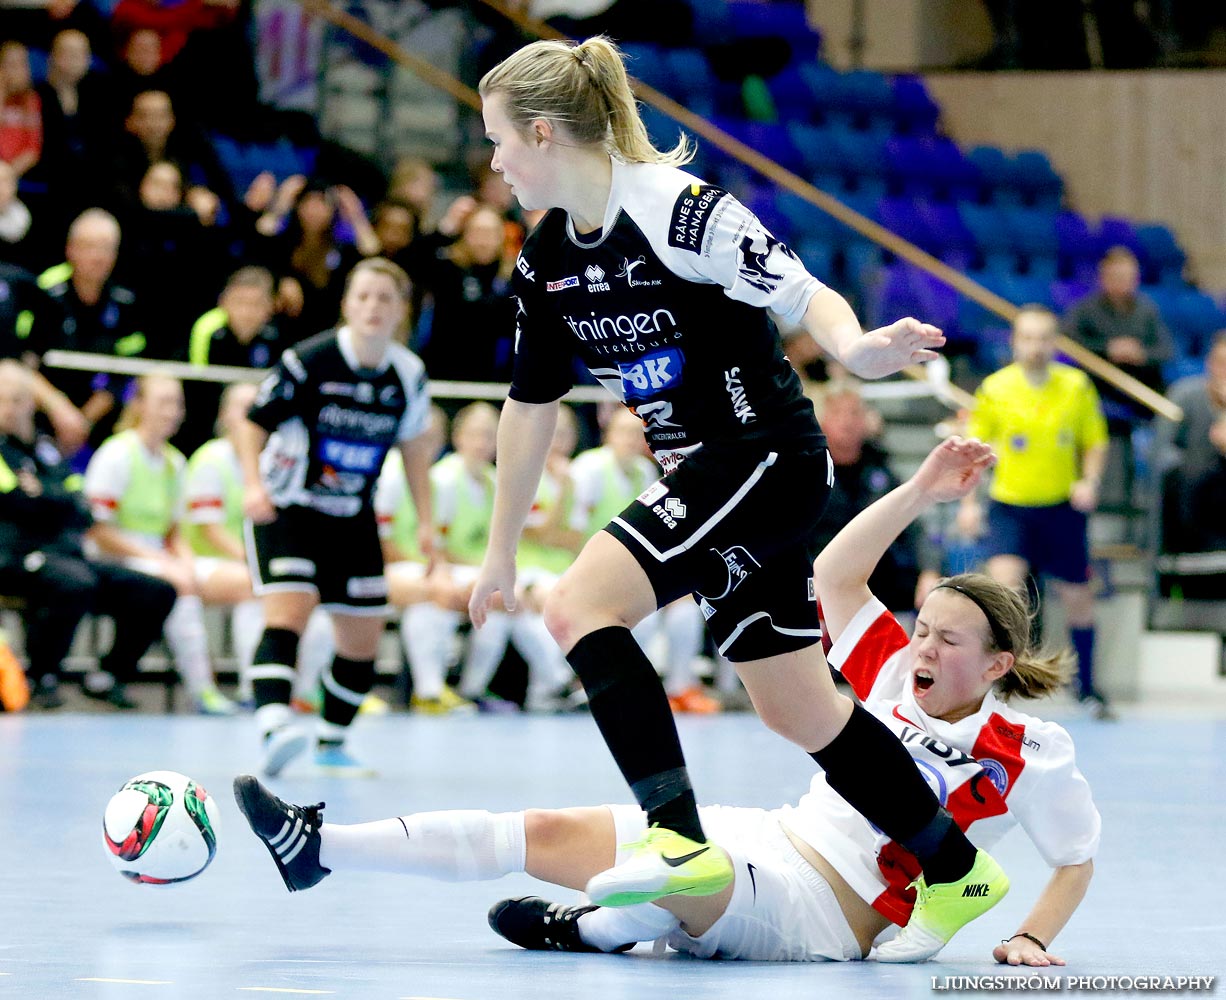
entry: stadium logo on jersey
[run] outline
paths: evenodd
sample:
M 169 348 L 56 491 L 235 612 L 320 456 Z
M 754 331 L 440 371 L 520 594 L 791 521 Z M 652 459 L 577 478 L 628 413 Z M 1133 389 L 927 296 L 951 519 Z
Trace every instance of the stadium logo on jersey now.
M 629 287 L 645 287 L 658 286 L 662 283 L 660 279 L 635 278 L 633 271 L 646 264 L 645 255 L 640 255 L 636 260 L 632 261 L 628 258 L 623 258 L 622 268 L 616 276 L 625 278 Z
M 559 280 L 546 282 L 546 288 L 547 292 L 553 292 L 578 286 L 580 282 L 578 276 L 570 276 Z
M 996 760 L 989 758 L 981 758 L 978 762 L 1001 797 L 1005 795 L 1009 784 L 1008 774 L 1004 766 Z
M 739 378 L 740 366 L 736 366 L 724 372 L 726 384 L 726 390 L 733 408 L 733 413 L 743 425 L 756 419 L 756 414 L 749 404 L 743 384 Z
M 517 257 L 516 266 L 519 272 L 529 281 L 535 281 L 535 272 L 532 270 L 524 257 L 521 255 Z
M 604 280 L 606 273 L 604 269 L 594 264 L 589 266 L 585 269 L 584 274 L 589 283 L 587 287 L 589 292 L 609 291 L 611 287 L 609 283 Z
M 740 276 L 745 282 L 758 289 L 769 294 L 774 292 L 784 275 L 768 270 L 770 256 L 776 248 L 788 256 L 796 259 L 795 255 L 783 242 L 776 239 L 764 229 L 759 228 L 756 232 L 747 233 L 740 241 L 739 250 L 741 261 L 738 271 Z M 757 245 L 762 245 L 764 249 L 757 249 Z
M 662 391 L 681 384 L 683 380 L 683 356 L 681 350 L 667 349 L 646 355 L 634 362 L 621 363 L 617 366 L 621 375 L 624 398 L 627 402 L 649 399 Z
M 692 184 L 676 199 L 669 225 L 668 246 L 698 254 L 703 252 L 706 234 L 713 217 L 714 206 L 728 193 L 723 189 L 712 185 Z

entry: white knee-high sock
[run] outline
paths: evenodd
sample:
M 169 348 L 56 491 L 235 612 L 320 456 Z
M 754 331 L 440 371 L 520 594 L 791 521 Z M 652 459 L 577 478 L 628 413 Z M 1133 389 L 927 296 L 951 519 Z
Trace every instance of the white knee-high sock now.
M 493 612 L 487 615 L 486 623 L 479 629 L 473 629 L 470 636 L 468 649 L 461 676 L 460 693 L 467 698 L 477 698 L 483 695 L 506 650 L 511 625 L 510 620 L 511 616 L 504 612 Z
M 650 903 L 641 903 L 630 906 L 615 908 L 601 907 L 579 917 L 578 928 L 581 939 L 590 946 L 609 952 L 631 942 L 653 941 L 675 930 L 680 924 L 679 919 L 667 910 Z
M 662 614 L 668 645 L 668 655 L 665 685 L 668 694 L 676 695 L 696 685 L 698 680 L 693 664 L 701 649 L 703 621 L 697 604 L 689 599 L 672 604 L 663 610 Z
M 546 627 L 542 615 L 535 612 L 522 612 L 510 617 L 510 637 L 516 648 L 523 657 L 528 668 L 528 700 L 555 692 L 569 680 L 571 671 L 554 639 Z
M 239 697 L 244 700 L 252 697 L 251 683 L 248 673 L 254 661 L 254 656 L 263 632 L 264 622 L 262 603 L 259 599 L 250 599 L 234 605 L 231 612 L 231 631 L 233 647 L 238 669 L 239 681 Z
M 449 648 L 460 620 L 460 612 L 441 607 L 431 602 L 422 602 L 408 607 L 401 618 L 401 637 L 413 682 L 413 693 L 422 699 L 434 699 L 441 695 L 446 674 Z
M 207 645 L 207 637 L 203 615 L 203 606 L 199 595 L 179 596 L 164 624 L 164 635 L 174 657 L 176 666 L 190 693 L 196 696 L 202 691 L 215 686 Z
M 423 813 L 357 825 L 324 824 L 321 828 L 320 864 L 330 869 L 414 874 L 445 881 L 467 881 L 486 880 L 524 871 L 526 860 L 526 836 L 524 812 L 501 813 L 473 810 L 459 810 Z
M 293 687 L 293 697 L 310 704 L 318 695 L 320 680 L 323 670 L 331 663 L 335 653 L 335 638 L 333 625 L 330 614 L 321 607 L 316 607 L 309 618 L 299 648 L 298 664 Z

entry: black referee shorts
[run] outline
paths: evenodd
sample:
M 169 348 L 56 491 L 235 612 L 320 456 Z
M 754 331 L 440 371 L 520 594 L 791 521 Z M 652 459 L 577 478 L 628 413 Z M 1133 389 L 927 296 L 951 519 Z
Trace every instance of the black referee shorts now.
M 752 661 L 807 647 L 821 639 L 813 586 L 813 562 L 817 554 L 815 531 L 833 483 L 833 466 L 825 450 L 802 453 L 704 447 L 674 471 L 648 488 L 605 528 L 631 551 L 651 581 L 660 608 L 688 593 L 697 601 L 720 652 L 733 662 Z
M 387 610 L 387 584 L 374 510 L 364 509 L 352 517 L 336 517 L 296 505 L 278 509 L 276 520 L 264 525 L 245 521 L 247 556 L 256 596 L 283 591 L 316 592 L 322 607 L 342 614 L 363 615 L 385 614 Z

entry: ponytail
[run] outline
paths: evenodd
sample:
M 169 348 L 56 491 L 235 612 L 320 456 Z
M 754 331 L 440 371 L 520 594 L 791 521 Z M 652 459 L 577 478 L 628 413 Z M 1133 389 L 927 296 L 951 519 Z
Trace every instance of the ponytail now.
M 573 45 L 559 41 L 540 41 L 529 44 L 489 71 L 480 81 L 479 90 L 484 99 L 496 93 L 507 96 L 506 113 L 513 124 L 523 132 L 534 119 L 545 119 L 565 129 L 580 145 L 599 145 L 625 163 L 652 163 L 680 167 L 694 158 L 693 143 L 683 133 L 671 151 L 661 151 L 652 146 L 627 77 L 622 53 L 606 36 L 597 36 Z

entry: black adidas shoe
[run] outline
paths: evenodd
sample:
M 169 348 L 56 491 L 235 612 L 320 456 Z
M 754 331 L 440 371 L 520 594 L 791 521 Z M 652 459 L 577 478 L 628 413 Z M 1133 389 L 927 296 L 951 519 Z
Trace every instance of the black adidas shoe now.
M 490 927 L 501 936 L 520 947 L 529 950 L 554 950 L 574 952 L 600 953 L 601 950 L 584 942 L 580 936 L 578 922 L 579 917 L 600 908 L 594 905 L 570 906 L 550 902 L 536 895 L 502 900 L 492 906 L 487 916 Z M 618 948 L 618 952 L 629 950 L 636 942 L 631 942 Z
M 332 871 L 319 864 L 323 802 L 310 806 L 300 806 L 287 803 L 271 793 L 253 776 L 241 775 L 234 780 L 233 787 L 237 804 L 254 832 L 268 849 L 288 890 L 292 892 L 313 887 Z

